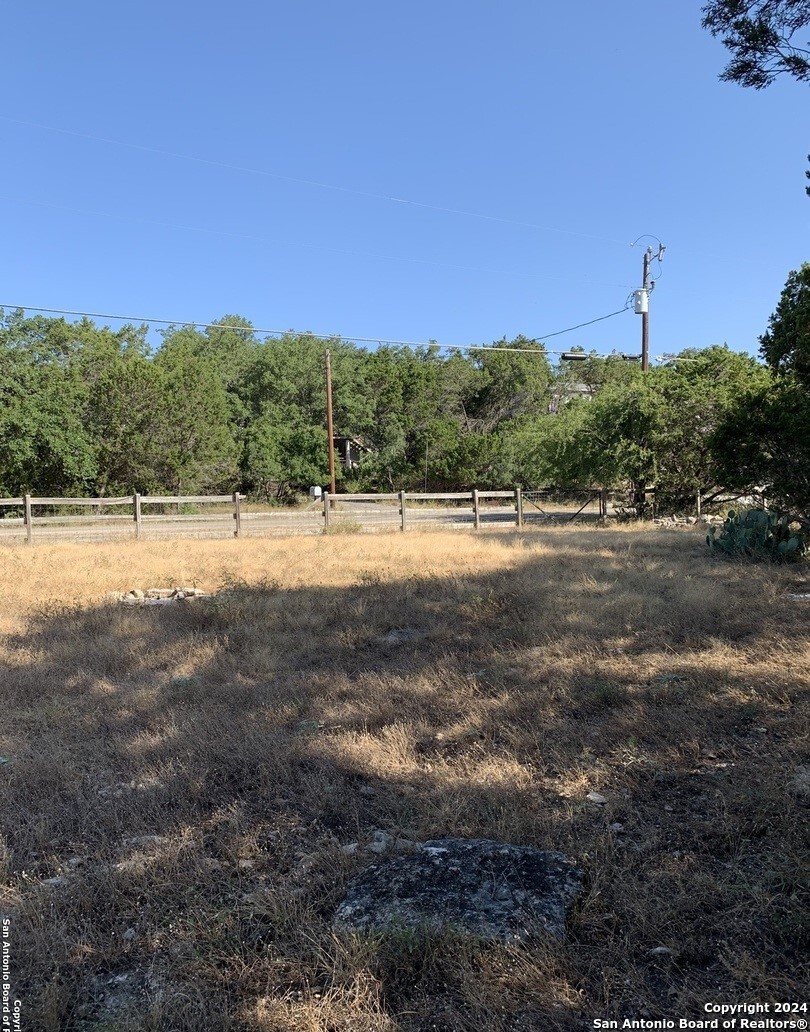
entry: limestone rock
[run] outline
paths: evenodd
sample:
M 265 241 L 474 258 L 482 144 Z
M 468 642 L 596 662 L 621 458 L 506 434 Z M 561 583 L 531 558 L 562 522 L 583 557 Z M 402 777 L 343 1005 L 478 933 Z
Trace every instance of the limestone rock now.
M 426 841 L 417 851 L 372 865 L 349 882 L 347 894 L 336 910 L 333 924 L 336 930 L 366 932 L 402 929 L 436 931 L 446 928 L 483 939 L 510 942 L 549 936 L 560 939 L 564 936 L 566 915 L 581 890 L 583 875 L 562 854 L 487 840 L 450 838 Z
M 392 629 L 386 633 L 375 638 L 374 641 L 378 644 L 386 646 L 397 646 L 422 639 L 425 635 L 419 629 L 411 627 L 401 627 Z
M 810 800 L 810 766 L 805 765 L 801 765 L 796 768 L 788 787 L 789 793 L 799 799 Z

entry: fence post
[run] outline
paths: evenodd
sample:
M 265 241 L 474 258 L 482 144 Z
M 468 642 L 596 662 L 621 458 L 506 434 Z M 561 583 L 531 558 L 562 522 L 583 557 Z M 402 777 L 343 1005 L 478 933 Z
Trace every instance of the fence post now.
M 702 493 L 700 489 L 698 489 L 696 495 L 696 514 L 698 518 L 702 515 L 701 508 L 702 510 Z
M 233 517 L 235 522 L 234 536 L 238 538 L 241 532 L 241 512 L 240 507 L 241 497 L 238 491 L 234 491 L 232 496 L 234 507 Z
M 32 512 L 31 498 L 30 494 L 25 494 L 24 499 L 24 520 L 26 527 L 26 534 L 27 542 L 29 545 L 33 543 L 33 535 Z
M 407 528 L 406 503 L 406 492 L 403 490 L 399 492 L 401 520 L 401 529 L 404 533 Z
M 330 507 L 329 492 L 325 491 L 323 494 L 323 507 L 324 527 L 325 531 L 329 529 L 329 513 Z
M 133 496 L 133 501 L 136 541 L 141 539 L 142 522 L 141 507 L 141 494 L 136 492 Z
M 518 486 L 515 490 L 516 526 L 520 529 L 523 525 L 523 507 L 522 488 Z
M 478 490 L 473 488 L 472 496 L 475 530 L 480 529 L 480 516 L 478 496 Z

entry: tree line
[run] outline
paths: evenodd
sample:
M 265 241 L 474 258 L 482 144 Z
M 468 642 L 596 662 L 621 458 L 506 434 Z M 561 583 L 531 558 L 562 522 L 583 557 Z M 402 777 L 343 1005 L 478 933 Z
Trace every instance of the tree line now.
M 339 490 L 459 490 L 508 486 L 655 487 L 659 509 L 691 511 L 698 490 L 707 498 L 721 490 L 763 487 L 790 510 L 807 516 L 810 502 L 810 264 L 791 274 L 761 345 L 762 362 L 724 347 L 684 350 L 667 365 L 644 373 L 636 363 L 584 354 L 582 360 L 553 363 L 541 344 L 525 338 L 497 341 L 484 351 L 443 353 L 438 347 L 365 349 L 338 338 L 327 341 L 305 333 L 260 340 L 247 319 L 229 315 L 203 330 L 181 325 L 164 330 L 159 348 L 149 348 L 146 326 L 111 327 L 15 312 L 0 313 L 0 494 L 115 496 L 130 493 L 225 493 L 237 489 L 255 497 L 289 499 L 312 485 L 327 483 L 325 350 L 331 353 L 335 434 L 361 442 L 364 456 L 357 469 L 338 468 Z

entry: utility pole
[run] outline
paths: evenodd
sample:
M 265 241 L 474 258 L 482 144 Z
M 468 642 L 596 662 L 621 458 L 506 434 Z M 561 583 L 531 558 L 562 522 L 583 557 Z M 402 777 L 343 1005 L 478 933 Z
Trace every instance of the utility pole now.
M 642 371 L 647 372 L 649 368 L 649 315 L 650 263 L 652 256 L 652 248 L 648 247 L 643 256 L 643 285 L 642 289 L 645 291 L 647 302 L 641 314 L 642 324 L 642 336 L 641 355 Z
M 649 297 L 655 285 L 650 276 L 650 265 L 653 258 L 661 262 L 665 251 L 665 246 L 659 242 L 658 252 L 654 255 L 652 247 L 647 248 L 643 257 L 643 266 L 642 289 L 635 291 L 634 298 L 635 313 L 641 315 L 642 322 L 641 363 L 643 372 L 647 372 L 649 368 Z
M 330 485 L 330 507 L 334 504 L 332 500 L 336 493 L 336 481 L 335 464 L 332 396 L 331 361 L 330 352 L 327 348 L 325 355 L 325 363 L 327 406 L 327 427 Z
M 643 257 L 643 267 L 642 288 L 634 292 L 634 309 L 636 313 L 641 315 L 642 323 L 641 360 L 642 373 L 647 373 L 649 369 L 649 297 L 655 285 L 650 276 L 650 264 L 654 257 L 661 262 L 666 247 L 658 241 L 658 252 L 655 256 L 652 247 L 647 248 Z M 636 507 L 638 516 L 643 519 L 646 510 L 647 502 L 647 486 L 645 478 L 634 482 L 633 503 Z

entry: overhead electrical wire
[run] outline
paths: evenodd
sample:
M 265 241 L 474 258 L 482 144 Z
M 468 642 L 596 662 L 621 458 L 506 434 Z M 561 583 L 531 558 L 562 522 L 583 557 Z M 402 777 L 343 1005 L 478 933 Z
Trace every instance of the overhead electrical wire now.
M 361 196 L 468 217 L 513 224 L 535 229 L 625 243 L 611 238 L 432 204 L 278 173 L 263 169 L 235 164 L 126 141 L 117 140 L 2 115 L 1 120 L 62 134 L 208 165 Z M 164 325 L 180 325 L 204 328 L 246 329 L 240 326 L 119 315 L 27 306 L 3 306 L 32 312 Z M 537 354 L 534 349 L 497 348 L 492 345 L 455 345 L 439 344 L 435 341 L 417 342 L 348 335 L 330 335 L 309 333 L 317 339 L 329 340 L 338 337 L 351 342 L 410 347 L 437 347 L 442 349 L 479 351 L 494 350 Z M 551 333 L 530 338 L 535 343 L 573 331 L 616 316 L 629 309 L 629 300 L 622 309 Z M 446 264 L 424 259 L 375 254 L 375 258 L 438 265 Z M 252 327 L 252 332 L 278 336 L 301 333 L 294 330 L 281 330 Z M 201 227 L 175 226 L 168 223 L 158 223 L 167 227 L 197 232 L 218 233 Z M 118 216 L 103 212 L 76 212 L 104 217 L 132 219 L 132 216 Z M 340 249 L 302 243 L 300 246 L 346 253 Z M 224 235 L 248 237 L 248 234 L 228 233 Z M 140 221 L 156 224 L 156 220 L 138 219 Z M 471 270 L 469 266 L 451 266 Z M 548 350 L 547 354 L 564 354 Z
M 404 347 L 435 348 L 450 350 L 490 351 L 538 354 L 536 349 L 507 348 L 494 345 L 442 344 L 436 341 L 419 342 L 342 334 L 322 334 L 291 329 L 282 330 L 232 324 L 198 322 L 138 316 L 126 316 L 115 314 L 19 305 L 0 304 L 0 310 L 20 310 L 27 312 L 76 316 L 87 318 L 115 320 L 133 324 L 156 324 L 172 326 L 187 326 L 204 329 L 230 329 L 282 337 L 288 335 L 308 336 L 323 340 L 343 340 L 355 343 L 371 343 Z M 543 341 L 619 315 L 630 309 L 628 300 L 623 308 L 565 329 L 527 339 L 541 345 Z M 544 348 L 543 353 L 557 355 L 566 353 L 559 351 L 548 351 Z

